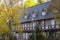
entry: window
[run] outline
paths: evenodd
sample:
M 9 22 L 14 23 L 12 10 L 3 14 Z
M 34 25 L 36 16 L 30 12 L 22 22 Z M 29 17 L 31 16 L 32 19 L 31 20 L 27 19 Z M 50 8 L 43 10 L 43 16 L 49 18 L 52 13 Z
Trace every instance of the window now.
M 51 20 L 51 25 L 55 25 L 55 20 Z
M 59 21 L 56 21 L 56 28 L 59 28 Z
M 54 27 L 55 23 L 55 20 L 51 20 L 51 27 L 54 28 L 55 26 Z
M 33 23 L 30 23 L 30 27 L 33 27 Z
M 34 14 L 31 16 L 36 17 L 36 13 L 32 13 Z
M 41 25 L 43 26 L 44 25 L 44 21 L 41 21 Z
M 16 34 L 17 40 L 19 38 L 19 34 Z
M 41 28 L 44 29 L 44 21 L 41 21 Z
M 26 20 L 28 17 L 28 12 L 25 12 L 24 17 Z
M 28 33 L 26 33 L 26 39 L 28 39 Z
M 42 11 L 42 15 L 46 15 L 46 11 Z
M 26 35 L 27 34 L 23 33 L 23 39 L 26 39 Z
M 29 36 L 33 33 L 23 33 L 23 40 L 28 40 Z
M 56 26 L 57 30 L 59 27 L 57 24 Z
M 49 32 L 46 32 L 46 36 L 48 39 L 49 35 Z
M 30 27 L 30 23 L 27 23 L 27 27 Z
M 23 29 L 24 29 L 25 25 L 26 24 L 22 24 Z
M 27 27 L 27 23 L 25 23 L 25 27 Z
M 36 22 L 33 22 L 33 27 L 37 26 L 36 25 Z
M 46 26 L 46 29 L 48 29 L 48 26 Z
M 44 29 L 44 27 L 41 28 Z
M 21 25 L 24 27 L 24 24 Z
M 50 25 L 50 20 L 45 20 L 45 25 L 48 26 Z
M 50 20 L 45 20 L 45 28 L 48 29 L 50 24 Z
M 24 18 L 27 19 L 28 15 L 25 15 Z

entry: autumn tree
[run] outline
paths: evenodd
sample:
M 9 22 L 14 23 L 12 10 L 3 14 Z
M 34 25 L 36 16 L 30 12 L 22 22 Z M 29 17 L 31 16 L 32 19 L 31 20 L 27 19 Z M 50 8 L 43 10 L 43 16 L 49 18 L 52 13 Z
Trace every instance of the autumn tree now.
M 48 12 L 52 12 L 57 25 L 60 25 L 60 13 L 59 15 L 60 9 L 59 10 L 60 6 L 60 0 L 51 0 L 51 4 L 49 6 L 47 10 Z
M 21 0 L 4 0 L 4 4 L 0 4 L 0 29 L 1 27 L 0 31 L 0 35 L 7 34 L 11 34 L 13 30 L 14 31 L 18 31 L 20 34 L 22 31 L 22 29 L 20 23 L 20 18 L 22 15 L 23 7 L 22 7 L 17 3 Z
M 51 0 L 51 4 L 49 4 L 48 10 L 47 10 L 48 12 L 52 12 L 55 21 L 56 21 L 56 24 L 55 25 L 58 25 L 60 27 L 60 13 L 59 13 L 60 12 L 60 0 Z M 52 30 L 51 32 L 53 33 L 54 31 Z M 53 31 L 53 32 L 52 31 Z M 53 36 L 53 35 L 52 36 Z
M 34 1 L 36 0 L 25 0 L 27 1 L 23 4 L 26 8 L 29 7 L 33 6 L 38 4 L 39 3 Z
M 34 29 L 31 35 L 30 35 L 28 39 L 31 40 L 35 40 L 33 39 L 38 40 L 44 40 L 44 36 L 43 33 L 44 31 L 39 29 L 39 25 L 37 24 L 36 23 L 35 30 Z M 34 34 L 35 34 L 35 35 L 34 36 Z
M 38 0 L 38 2 L 39 4 L 43 2 L 42 0 Z
M 51 8 L 52 11 L 54 15 L 55 21 L 56 19 L 56 24 L 60 25 L 60 13 L 59 15 L 60 9 L 60 0 L 51 0 L 52 3 Z

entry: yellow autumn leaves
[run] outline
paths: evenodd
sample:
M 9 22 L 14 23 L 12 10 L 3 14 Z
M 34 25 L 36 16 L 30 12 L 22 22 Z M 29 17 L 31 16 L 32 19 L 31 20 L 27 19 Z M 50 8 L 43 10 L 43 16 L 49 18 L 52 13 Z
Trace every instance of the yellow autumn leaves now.
M 15 24 L 17 25 L 11 26 L 14 29 L 15 26 L 18 26 L 18 30 L 19 32 L 22 32 L 22 28 L 21 29 L 20 20 L 19 19 L 22 16 L 23 7 L 21 7 L 21 5 L 17 5 L 17 6 L 12 5 L 12 4 L 14 4 L 14 3 L 11 4 L 12 1 L 10 2 L 10 5 L 12 5 L 13 7 L 10 7 L 8 6 L 7 8 L 6 5 L 3 4 L 0 4 L 0 34 L 9 33 L 10 30 L 9 30 L 9 26 L 8 25 L 7 22 L 9 19 L 12 19 L 14 22 L 12 22 L 12 25 Z M 34 5 L 39 4 L 35 2 L 34 2 L 34 0 L 28 0 L 24 4 L 21 4 L 24 5 L 26 7 L 34 6 Z M 16 2 L 17 0 L 15 2 Z M 14 2 L 14 1 L 13 1 Z M 18 25 L 19 25 L 19 26 Z
M 25 4 L 24 2 L 25 7 L 30 7 L 35 5 L 39 3 L 35 2 L 35 0 L 26 0 Z
M 16 28 L 19 24 L 19 30 L 18 28 L 19 32 L 23 31 L 21 30 L 22 28 L 21 27 L 19 18 L 22 16 L 19 16 L 23 14 L 19 13 L 23 10 L 21 9 L 17 6 L 16 8 L 15 6 L 13 7 L 7 8 L 3 5 L 1 5 L 0 8 L 0 34 L 6 34 L 10 33 L 10 29 L 9 31 L 10 28 L 9 28 L 7 20 L 12 19 L 14 22 L 13 21 L 11 27 L 15 27 L 16 26 Z M 14 25 L 15 23 L 16 25 Z M 12 30 L 14 30 L 13 28 Z M 13 25 L 15 26 L 12 26 Z
M 43 3 L 43 1 L 41 0 L 26 0 L 26 3 L 25 1 L 24 5 L 26 8 L 29 7 L 37 5 Z

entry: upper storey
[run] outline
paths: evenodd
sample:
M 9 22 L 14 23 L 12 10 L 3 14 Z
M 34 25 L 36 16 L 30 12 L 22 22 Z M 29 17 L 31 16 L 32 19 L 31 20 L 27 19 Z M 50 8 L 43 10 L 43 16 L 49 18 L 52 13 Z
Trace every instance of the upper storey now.
M 50 11 L 48 11 L 49 5 L 52 3 L 50 2 L 45 2 L 47 3 L 43 3 L 29 8 L 24 11 L 24 14 L 22 18 L 21 17 L 21 22 L 27 22 L 32 21 L 41 20 L 53 18 L 53 13 Z

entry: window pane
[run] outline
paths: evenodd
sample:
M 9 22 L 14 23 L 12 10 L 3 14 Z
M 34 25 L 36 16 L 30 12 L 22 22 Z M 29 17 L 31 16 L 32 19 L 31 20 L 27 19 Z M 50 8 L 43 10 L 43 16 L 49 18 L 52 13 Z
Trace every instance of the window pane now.
M 46 15 L 47 11 L 46 13 L 46 10 L 43 10 L 42 13 L 43 16 Z
M 29 36 L 33 33 L 23 33 L 23 40 L 28 40 Z
M 51 28 L 54 28 L 55 26 L 55 20 L 51 20 Z
M 41 24 L 41 26 L 44 26 L 44 21 L 42 21 Z
M 26 28 L 26 24 L 25 22 L 25 26 Z
M 23 35 L 23 39 L 25 39 L 26 34 L 24 32 Z
M 41 28 L 44 29 L 44 27 Z
M 50 20 L 45 20 L 45 29 L 48 29 L 50 25 Z
M 51 20 L 51 25 L 55 25 L 55 20 Z
M 45 29 L 48 29 L 48 26 L 46 26 Z
M 36 17 L 36 13 L 35 13 L 31 16 Z
M 23 29 L 25 27 L 24 23 L 23 25 L 22 23 Z
M 30 27 L 33 27 L 33 23 L 30 23 Z
M 46 26 L 49 26 L 50 24 L 50 20 L 46 20 L 45 23 Z
M 33 27 L 37 26 L 36 25 L 36 22 L 33 22 Z
M 57 26 L 56 24 L 56 28 L 59 28 L 58 24 Z

